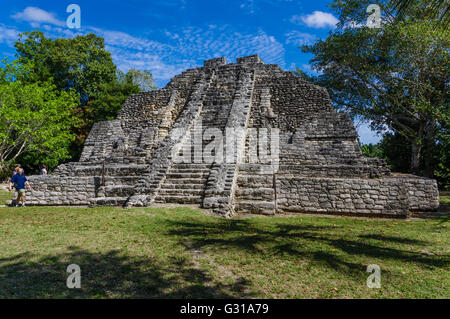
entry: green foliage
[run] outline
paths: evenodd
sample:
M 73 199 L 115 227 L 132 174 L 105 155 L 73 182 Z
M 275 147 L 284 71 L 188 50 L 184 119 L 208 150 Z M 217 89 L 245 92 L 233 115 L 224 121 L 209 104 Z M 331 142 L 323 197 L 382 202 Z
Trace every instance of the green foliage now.
M 128 96 L 144 91 L 151 90 L 155 88 L 152 74 L 148 71 L 143 71 L 132 69 L 125 73 L 118 71 L 117 74 L 117 81 L 112 81 L 108 83 L 100 84 L 98 92 L 87 104 L 89 111 L 93 113 L 93 118 L 97 121 L 112 120 L 116 118 L 123 104 Z
M 386 160 L 388 165 L 393 171 L 405 173 L 409 171 L 411 156 L 411 145 L 405 137 L 397 133 L 389 133 L 384 135 L 383 139 L 377 146 L 381 152 L 381 156 L 376 156 Z M 434 170 L 433 175 L 437 180 L 439 189 L 444 190 L 450 189 L 450 139 L 447 131 L 447 136 L 442 136 L 443 132 L 437 134 L 437 139 L 438 143 L 433 147 L 430 156 Z M 423 170 L 425 166 L 424 160 L 423 158 L 421 165 Z
M 450 123 L 449 121 L 438 134 L 437 137 L 438 142 L 434 152 L 434 156 L 436 164 L 434 172 L 434 177 L 436 178 L 441 189 L 446 190 L 450 190 L 450 133 L 449 129 Z
M 142 70 L 130 69 L 126 74 L 121 71 L 118 72 L 118 82 L 121 84 L 133 85 L 139 88 L 140 91 L 147 91 L 155 89 L 154 81 L 153 76 L 150 71 L 146 70 Z
M 105 48 L 103 38 L 90 34 L 69 39 L 64 38 L 50 39 L 46 38 L 42 32 L 37 31 L 23 33 L 15 44 L 17 51 L 18 62 L 27 65 L 32 65 L 32 69 L 28 77 L 24 78 L 24 82 L 31 83 L 52 81 L 58 90 L 70 91 L 74 90 L 79 96 L 78 106 L 74 109 L 73 113 L 78 119 L 78 124 L 72 127 L 72 132 L 77 136 L 70 148 L 70 153 L 73 160 L 77 159 L 80 154 L 85 140 L 93 124 L 98 121 L 110 120 L 116 117 L 123 103 L 130 94 L 138 93 L 142 90 L 150 90 L 155 88 L 152 74 L 148 71 L 143 71 L 132 69 L 125 74 L 117 69 L 112 60 L 111 55 Z M 34 164 L 35 159 L 25 158 L 26 162 L 31 159 Z
M 34 77 L 30 78 L 29 82 L 46 81 L 50 78 L 53 78 L 55 84 L 58 89 L 69 90 L 75 90 L 80 96 L 80 105 L 85 105 L 91 96 L 98 92 L 98 88 L 101 84 L 110 82 L 116 79 L 116 67 L 112 60 L 111 55 L 105 48 L 103 38 L 99 37 L 94 34 L 89 34 L 85 36 L 80 36 L 70 39 L 63 38 L 51 39 L 47 39 L 42 32 L 37 31 L 21 33 L 19 40 L 15 44 L 17 51 L 18 63 L 27 64 L 31 62 L 34 66 Z
M 379 158 L 383 159 L 383 152 L 378 145 L 369 143 L 371 144 L 365 144 L 361 146 L 361 149 L 363 156 L 373 158 Z
M 15 165 L 14 161 L 10 160 L 11 161 L 1 162 L 0 163 L 0 182 L 3 182 L 9 180 L 11 177 L 12 176 Z M 0 199 L 0 205 L 2 203 Z
M 16 62 L 6 63 L 0 74 L 0 164 L 13 161 L 25 154 L 35 162 L 44 162 L 50 166 L 55 166 L 58 162 L 69 158 L 68 146 L 74 137 L 70 130 L 77 122 L 71 112 L 77 105 L 78 95 L 72 91 L 60 91 L 50 82 L 25 83 L 19 79 L 33 67 L 29 65 L 23 66 Z
M 387 128 L 405 137 L 411 148 L 410 171 L 417 174 L 421 171 L 428 175 L 432 172 L 431 148 L 436 147 L 437 142 L 437 133 L 450 119 L 448 80 L 448 72 L 450 64 L 450 53 L 447 48 L 450 44 L 450 33 L 437 21 L 425 19 L 421 6 L 415 6 L 402 16 L 395 16 L 394 4 L 390 1 L 379 1 L 384 16 L 381 30 L 364 27 L 367 17 L 366 10 L 371 1 L 347 1 L 337 0 L 331 5 L 339 15 L 340 21 L 337 29 L 325 40 L 318 41 L 314 45 L 302 47 L 303 51 L 314 54 L 312 61 L 313 67 L 322 74 L 314 79 L 314 82 L 327 88 L 336 107 L 347 111 L 355 116 L 361 116 L 370 121 L 373 129 L 381 132 Z M 426 169 L 420 170 L 420 163 L 425 163 Z
M 438 18 L 443 24 L 446 28 L 450 23 L 450 2 L 447 0 L 432 0 L 428 1 L 414 0 L 395 0 L 394 3 L 399 12 L 399 14 L 403 14 L 407 12 L 412 8 L 418 5 L 422 5 L 424 14 L 428 17 L 433 19 Z
M 399 134 L 391 133 L 386 133 L 379 145 L 379 147 L 387 163 L 391 169 L 396 172 L 406 173 L 410 172 L 409 171 L 411 156 L 411 146 L 407 139 L 403 136 Z

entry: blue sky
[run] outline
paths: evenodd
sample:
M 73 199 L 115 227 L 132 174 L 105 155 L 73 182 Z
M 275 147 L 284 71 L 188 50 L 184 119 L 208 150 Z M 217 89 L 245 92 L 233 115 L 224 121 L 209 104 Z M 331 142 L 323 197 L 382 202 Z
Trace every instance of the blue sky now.
M 310 56 L 301 52 L 299 45 L 313 43 L 316 39 L 325 38 L 337 22 L 337 18 L 328 6 L 331 0 L 302 1 L 288 0 L 128 0 L 96 0 L 46 1 L 0 0 L 2 10 L 0 14 L 0 56 L 14 56 L 13 44 L 20 32 L 37 29 L 44 31 L 48 37 L 72 37 L 78 34 L 94 33 L 105 38 L 107 49 L 112 53 L 113 59 L 117 66 L 124 71 L 133 68 L 151 70 L 158 86 L 162 87 L 175 75 L 186 69 L 202 65 L 203 60 L 223 56 L 230 62 L 241 56 L 259 54 L 265 63 L 274 63 L 286 70 L 295 70 L 296 66 L 308 73 Z M 81 29 L 69 29 L 66 24 L 66 20 L 70 13 L 66 13 L 67 5 L 74 3 L 81 7 Z M 358 129 L 362 143 L 374 143 L 380 139 L 365 125 L 361 125 Z

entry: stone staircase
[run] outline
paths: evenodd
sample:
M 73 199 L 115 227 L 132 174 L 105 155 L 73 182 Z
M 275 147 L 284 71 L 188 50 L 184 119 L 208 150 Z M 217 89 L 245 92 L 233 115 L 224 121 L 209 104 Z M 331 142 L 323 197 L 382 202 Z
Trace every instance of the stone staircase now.
M 159 147 L 154 142 L 148 144 L 147 140 L 153 141 L 150 131 L 146 131 L 134 137 L 136 145 L 132 150 L 124 150 L 121 162 L 106 166 L 104 182 L 98 188 L 96 195 L 92 200 L 92 205 L 115 206 L 133 206 L 137 202 L 145 202 L 191 204 L 202 205 L 212 169 L 215 163 L 207 162 L 203 156 L 203 149 L 213 140 L 203 140 L 205 131 L 212 128 L 221 131 L 225 142 L 225 127 L 245 127 L 245 122 L 241 123 L 240 106 L 243 102 L 248 107 L 253 80 L 253 76 L 247 71 L 237 67 L 223 69 L 217 68 L 206 78 L 196 84 L 205 83 L 204 91 L 197 90 L 199 97 L 195 103 L 202 103 L 199 115 L 194 121 L 187 133 L 190 137 L 184 139 L 176 158 L 182 158 L 183 151 L 190 151 L 190 159 L 182 163 L 175 161 L 168 155 L 169 166 L 156 166 L 151 163 L 155 161 L 152 153 Z M 233 193 L 237 166 L 232 164 L 225 181 L 225 193 Z M 128 174 L 126 169 L 119 169 L 123 166 L 130 166 L 136 175 Z M 96 174 L 102 177 L 102 166 L 96 169 Z M 195 150 L 199 150 L 201 158 L 194 157 Z M 244 109 L 243 114 L 247 118 L 248 109 Z M 237 124 L 230 120 L 231 112 Z M 149 168 L 153 174 L 148 176 Z M 212 156 L 216 155 L 213 151 Z
M 169 171 L 158 192 L 155 202 L 160 203 L 198 204 L 202 204 L 205 185 L 210 169 L 211 164 L 174 164 Z
M 184 151 L 189 151 L 190 154 L 186 155 L 187 162 L 181 163 L 173 163 L 161 184 L 154 202 L 158 203 L 202 204 L 207 181 L 211 170 L 212 163 L 206 163 L 202 155 L 206 145 L 212 141 L 202 139 L 207 128 L 220 129 L 224 137 L 225 128 L 233 100 L 233 96 L 235 89 L 235 75 L 230 72 L 226 73 L 219 73 L 217 79 L 212 84 L 206 95 L 201 113 L 195 124 L 191 129 L 189 133 L 190 137 L 184 142 L 178 155 L 178 159 L 182 157 Z M 196 158 L 196 150 L 200 152 Z M 215 152 L 212 152 L 211 156 L 215 156 Z

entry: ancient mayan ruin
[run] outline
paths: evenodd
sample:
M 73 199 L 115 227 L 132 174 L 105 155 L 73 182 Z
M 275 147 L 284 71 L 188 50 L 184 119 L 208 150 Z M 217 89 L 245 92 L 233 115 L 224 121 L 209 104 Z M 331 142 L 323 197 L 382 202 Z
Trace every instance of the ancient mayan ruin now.
M 358 135 L 348 115 L 334 111 L 326 89 L 313 85 L 276 65 L 265 65 L 257 55 L 237 59 L 236 63 L 227 64 L 225 57 L 205 61 L 204 66 L 188 70 L 176 76 L 162 89 L 129 96 L 116 120 L 96 123 L 88 136 L 80 161 L 61 165 L 50 175 L 29 177 L 32 188 L 27 201 L 30 205 L 76 205 L 149 206 L 155 203 L 197 204 L 222 216 L 229 217 L 239 213 L 248 213 L 272 215 L 286 212 L 405 216 L 411 211 L 435 210 L 439 205 L 437 184 L 435 180 L 391 173 L 383 160 L 362 157 L 358 142 Z

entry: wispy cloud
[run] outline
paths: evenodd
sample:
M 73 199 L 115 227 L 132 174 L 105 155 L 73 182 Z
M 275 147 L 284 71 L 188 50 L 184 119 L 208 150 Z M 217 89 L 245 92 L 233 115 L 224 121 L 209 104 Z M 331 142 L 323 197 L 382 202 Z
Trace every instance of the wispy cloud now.
M 18 38 L 19 33 L 16 29 L 9 27 L 0 24 L 0 43 L 7 43 L 8 45 L 12 45 Z
M 295 30 L 285 34 L 286 40 L 286 44 L 292 44 L 297 46 L 308 45 L 313 44 L 317 39 L 316 35 L 308 33 L 300 32 Z
M 272 35 L 268 34 L 262 29 L 238 29 L 229 25 L 220 25 L 210 24 L 202 26 L 173 28 L 169 30 L 153 30 L 154 37 L 150 35 L 145 37 L 133 35 L 122 31 L 105 29 L 84 25 L 82 29 L 69 29 L 62 26 L 66 25 L 58 20 L 50 13 L 36 7 L 28 7 L 22 12 L 17 13 L 12 17 L 29 22 L 32 26 L 36 23 L 42 23 L 41 27 L 49 38 L 63 37 L 70 38 L 79 35 L 84 35 L 92 32 L 104 38 L 107 50 L 111 52 L 114 61 L 119 68 L 125 71 L 131 68 L 151 70 L 158 85 L 166 83 L 170 78 L 186 69 L 201 65 L 201 60 L 224 56 L 232 63 L 238 57 L 255 54 L 259 54 L 265 63 L 273 63 L 285 68 L 285 50 L 282 44 Z M 17 31 L 3 27 L 4 31 L 0 37 L 0 41 L 7 37 L 17 39 Z M 293 37 L 290 41 L 294 41 Z
M 160 84 L 170 79 L 174 76 L 189 68 L 194 66 L 194 64 L 182 60 L 177 62 L 169 63 L 163 60 L 161 56 L 155 54 L 142 52 L 132 52 L 126 48 L 111 47 L 108 44 L 106 48 L 110 53 L 118 68 L 124 71 L 127 71 L 132 68 L 137 69 L 150 70 L 155 80 Z
M 15 14 L 11 16 L 13 18 L 17 20 L 25 21 L 30 23 L 32 27 L 38 27 L 42 24 L 50 24 L 58 26 L 64 26 L 65 22 L 57 19 L 54 14 L 41 9 L 37 7 L 28 6 L 23 11 Z
M 305 15 L 299 16 L 301 15 L 295 15 L 291 17 L 290 21 L 295 24 L 301 24 L 303 23 L 310 27 L 315 28 L 323 28 L 330 27 L 334 28 L 339 21 L 337 18 L 332 15 L 332 14 L 320 11 L 315 11 L 311 14 Z
M 274 7 L 293 2 L 293 0 L 241 0 L 240 3 L 239 7 L 249 14 L 254 14 L 261 10 L 261 6 L 263 5 L 270 6 Z
M 193 55 L 203 59 L 215 57 L 225 56 L 228 60 L 233 61 L 238 57 L 254 54 L 258 54 L 267 63 L 275 63 L 285 66 L 284 55 L 285 51 L 283 45 L 273 36 L 260 29 L 253 31 L 247 31 L 237 30 L 231 26 L 227 25 L 221 26 L 210 26 L 207 28 L 191 27 L 183 29 L 177 43 L 177 49 L 182 54 L 186 56 Z

